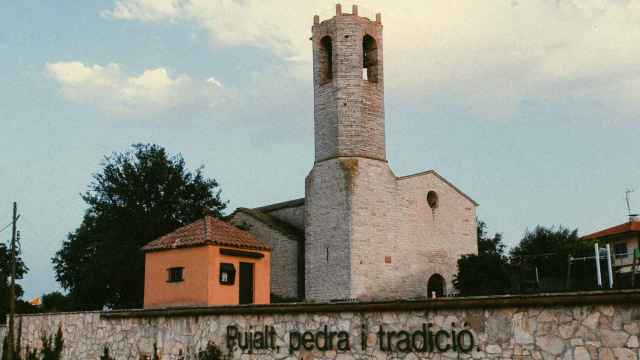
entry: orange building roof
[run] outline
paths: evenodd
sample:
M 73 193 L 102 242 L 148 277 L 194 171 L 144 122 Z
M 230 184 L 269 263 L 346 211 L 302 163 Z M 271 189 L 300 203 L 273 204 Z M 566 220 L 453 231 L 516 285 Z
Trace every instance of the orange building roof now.
M 30 304 L 34 306 L 38 306 L 42 305 L 42 301 L 41 297 L 35 297 L 29 301 Z
M 270 251 L 270 247 L 254 237 L 249 233 L 223 221 L 208 215 L 204 218 L 196 221 L 148 243 L 141 249 L 144 251 L 153 251 L 205 245 L 218 245 L 239 248 Z
M 640 232 L 640 221 L 632 221 L 618 225 L 590 234 L 581 237 L 581 239 L 590 240 L 612 236 L 630 232 Z

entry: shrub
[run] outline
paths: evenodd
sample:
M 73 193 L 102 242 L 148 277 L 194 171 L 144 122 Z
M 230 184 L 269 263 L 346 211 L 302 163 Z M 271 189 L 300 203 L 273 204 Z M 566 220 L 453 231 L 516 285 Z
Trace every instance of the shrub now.
M 197 355 L 197 360 L 222 360 L 223 358 L 222 352 L 218 347 L 213 341 L 209 341 L 205 349 L 199 351 Z
M 103 349 L 103 353 L 100 358 L 99 360 L 115 360 L 110 356 L 108 347 L 106 345 Z

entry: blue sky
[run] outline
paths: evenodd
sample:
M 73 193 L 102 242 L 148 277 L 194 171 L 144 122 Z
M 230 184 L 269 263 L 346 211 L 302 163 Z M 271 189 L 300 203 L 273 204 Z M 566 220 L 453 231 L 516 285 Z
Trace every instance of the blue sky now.
M 206 174 L 219 180 L 230 206 L 256 206 L 303 196 L 304 178 L 313 164 L 313 107 L 309 36 L 313 15 L 332 16 L 334 1 L 171 0 L 23 1 L 0 4 L 0 99 L 0 227 L 10 221 L 11 201 L 19 201 L 24 258 L 31 270 L 23 282 L 28 298 L 57 289 L 50 260 L 68 232 L 78 226 L 85 208 L 80 196 L 105 156 L 139 142 L 159 143 L 173 153 L 181 153 L 192 168 L 204 165 Z M 385 35 L 385 77 L 388 159 L 397 176 L 434 168 L 480 203 L 478 214 L 492 232 L 502 232 L 510 245 L 518 242 L 527 227 L 560 224 L 587 233 L 625 220 L 624 190 L 637 189 L 633 204 L 640 211 L 640 13 L 638 1 L 563 0 L 461 2 L 403 1 L 400 5 L 378 0 L 360 2 L 361 16 L 382 12 Z M 7 241 L 11 233 L 3 231 L 0 240 Z M 343 3 L 348 12 L 352 3 Z

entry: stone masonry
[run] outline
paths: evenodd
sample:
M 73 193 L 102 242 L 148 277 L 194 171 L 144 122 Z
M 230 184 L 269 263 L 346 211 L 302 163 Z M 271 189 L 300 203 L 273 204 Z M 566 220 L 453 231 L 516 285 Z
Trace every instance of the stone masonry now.
M 509 305 L 498 307 L 493 305 L 511 301 L 506 297 L 484 298 L 479 300 L 451 299 L 399 303 L 359 305 L 296 305 L 235 308 L 231 313 L 228 308 L 211 308 L 180 315 L 179 310 L 102 313 L 98 312 L 29 315 L 21 316 L 17 322 L 22 326 L 22 347 L 41 348 L 41 334 L 54 334 L 59 325 L 62 329 L 64 341 L 63 359 L 98 359 L 106 346 L 115 360 L 140 359 L 142 355 L 150 356 L 155 342 L 160 359 L 189 359 L 197 349 L 201 349 L 210 341 L 214 341 L 229 358 L 236 359 L 518 359 L 589 359 L 640 359 L 640 308 L 637 304 L 640 295 L 637 291 L 614 295 L 623 302 L 600 301 L 608 295 L 576 294 L 554 296 L 545 300 L 546 295 L 520 298 Z M 470 352 L 448 351 L 441 352 L 381 351 L 376 334 L 381 324 L 386 331 L 415 331 L 425 323 L 432 324 L 434 330 L 468 329 L 473 335 L 474 345 Z M 230 352 L 226 345 L 225 336 L 228 325 L 234 325 L 242 331 L 263 329 L 265 325 L 275 327 L 279 350 L 257 350 L 251 355 L 236 348 Z M 290 331 L 317 333 L 326 325 L 330 331 L 347 331 L 350 335 L 350 349 L 322 351 L 301 349 L 289 353 Z M 362 325 L 365 325 L 366 349 L 362 350 Z M 0 327 L 0 336 L 4 337 L 7 329 Z M 535 305 L 539 297 L 546 305 Z M 566 299 L 580 304 L 567 304 Z
M 386 159 L 385 134 L 382 22 L 380 14 L 373 20 L 358 16 L 355 5 L 351 14 L 344 13 L 338 4 L 335 17 L 321 22 L 315 17 L 313 26 L 315 163 L 306 180 L 305 203 L 305 299 L 312 301 L 326 301 L 338 299 L 361 299 L 419 298 L 428 296 L 427 285 L 431 276 L 438 274 L 446 280 L 446 292 L 453 292 L 452 282 L 460 255 L 477 253 L 475 209 L 477 204 L 434 171 L 398 178 L 391 169 Z M 429 207 L 426 197 L 429 192 L 437 194 L 437 207 Z
M 252 216 L 252 212 L 237 211 L 232 217 L 231 222 L 238 225 L 248 225 L 248 231 L 254 236 L 269 245 L 272 250 L 272 254 L 278 254 L 271 257 L 271 275 L 270 280 L 271 294 L 286 299 L 295 299 L 300 297 L 299 281 L 299 264 L 298 260 L 299 256 L 300 248 L 299 240 L 297 241 L 285 232 L 272 226 L 268 226 L 268 222 L 258 217 Z

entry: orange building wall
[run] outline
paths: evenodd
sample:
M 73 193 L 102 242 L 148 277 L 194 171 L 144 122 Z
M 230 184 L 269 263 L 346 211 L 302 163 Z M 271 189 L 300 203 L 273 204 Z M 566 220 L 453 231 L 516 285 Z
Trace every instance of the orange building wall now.
M 239 305 L 239 262 L 254 263 L 254 304 L 268 304 L 270 300 L 270 252 L 262 251 L 250 251 L 262 253 L 264 257 L 260 259 L 221 255 L 219 246 L 208 245 L 190 248 L 181 248 L 149 252 L 145 253 L 145 277 L 144 308 L 183 306 Z M 220 262 L 233 263 L 236 271 L 234 285 L 222 285 L 219 281 Z M 183 267 L 183 282 L 168 282 L 168 274 L 167 269 L 173 267 Z
M 194 247 L 192 248 L 181 248 L 162 251 L 146 252 L 145 257 L 145 280 L 144 307 L 191 306 L 206 306 L 208 302 L 208 274 L 206 270 L 210 264 L 208 247 Z M 168 282 L 168 274 L 167 269 L 172 267 L 184 267 L 183 274 L 183 282 Z
M 256 259 L 241 257 L 221 255 L 219 251 L 220 247 L 215 246 L 211 246 L 212 254 L 215 264 L 212 275 L 214 280 L 209 283 L 209 305 L 218 305 L 239 304 L 239 262 L 254 263 L 254 304 L 270 304 L 270 286 L 271 252 L 249 250 L 247 251 L 258 252 L 265 256 L 260 259 Z M 236 271 L 234 285 L 220 285 L 219 278 L 220 263 L 233 263 Z

